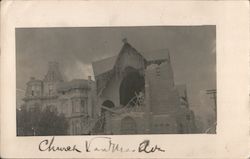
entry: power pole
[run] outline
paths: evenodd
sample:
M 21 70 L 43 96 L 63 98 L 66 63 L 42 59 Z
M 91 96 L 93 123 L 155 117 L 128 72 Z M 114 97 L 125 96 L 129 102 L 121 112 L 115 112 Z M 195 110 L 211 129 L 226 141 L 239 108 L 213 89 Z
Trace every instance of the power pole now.
M 214 105 L 215 117 L 217 121 L 217 93 L 216 89 L 212 89 L 210 90 L 206 90 L 206 94 L 211 95 L 211 99 L 215 100 L 214 101 Z

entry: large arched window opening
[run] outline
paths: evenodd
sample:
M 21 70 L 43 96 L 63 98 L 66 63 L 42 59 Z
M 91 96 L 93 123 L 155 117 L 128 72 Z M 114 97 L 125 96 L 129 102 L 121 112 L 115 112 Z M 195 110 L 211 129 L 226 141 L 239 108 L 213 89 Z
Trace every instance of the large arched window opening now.
M 119 93 L 120 95 L 120 104 L 124 106 L 126 106 L 129 102 L 131 106 L 133 106 L 133 102 L 130 102 L 134 99 L 135 99 L 136 94 L 139 94 L 140 92 L 144 92 L 145 85 L 145 81 L 144 76 L 139 73 L 139 71 L 131 67 L 127 67 L 124 71 L 124 77 L 120 85 Z
M 136 134 L 137 132 L 137 128 L 136 123 L 133 118 L 126 116 L 128 117 L 126 117 L 121 120 L 121 133 L 124 134 Z

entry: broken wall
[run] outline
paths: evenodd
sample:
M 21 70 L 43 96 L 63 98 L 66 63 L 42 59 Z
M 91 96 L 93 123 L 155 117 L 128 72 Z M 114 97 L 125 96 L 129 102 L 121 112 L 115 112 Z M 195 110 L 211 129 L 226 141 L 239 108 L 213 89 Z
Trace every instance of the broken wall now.
M 149 103 L 151 107 L 151 111 L 155 114 L 164 114 L 176 111 L 176 108 L 180 106 L 180 103 L 178 93 L 174 85 L 173 72 L 171 67 L 170 62 L 167 61 L 159 65 L 155 64 L 150 64 L 145 71 L 145 78 L 147 79 L 149 86 Z

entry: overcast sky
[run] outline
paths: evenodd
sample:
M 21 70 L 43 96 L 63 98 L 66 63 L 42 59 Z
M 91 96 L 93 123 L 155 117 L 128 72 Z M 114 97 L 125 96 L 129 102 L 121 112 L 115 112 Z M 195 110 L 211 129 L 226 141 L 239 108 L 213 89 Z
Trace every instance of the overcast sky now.
M 42 79 L 46 73 L 49 61 L 58 61 L 60 68 L 66 79 L 69 80 L 76 78 L 86 78 L 90 75 L 93 76 L 93 72 L 91 62 L 118 54 L 123 44 L 121 39 L 126 38 L 130 44 L 140 52 L 161 49 L 169 49 L 174 73 L 174 79 L 176 84 L 187 84 L 188 94 L 191 105 L 196 106 L 200 106 L 200 91 L 207 89 L 212 89 L 216 88 L 216 33 L 215 26 L 186 26 L 179 27 L 171 26 L 163 27 L 115 27 L 75 28 L 50 28 L 16 29 L 16 58 L 17 80 L 17 100 L 20 101 L 24 94 L 21 90 L 25 90 L 26 83 L 31 76 Z

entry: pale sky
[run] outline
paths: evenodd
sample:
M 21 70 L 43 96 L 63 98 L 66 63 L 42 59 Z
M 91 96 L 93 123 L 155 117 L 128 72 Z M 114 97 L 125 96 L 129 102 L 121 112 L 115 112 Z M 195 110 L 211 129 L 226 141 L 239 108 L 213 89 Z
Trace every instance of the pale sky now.
M 59 61 L 60 70 L 67 80 L 78 78 L 86 78 L 90 75 L 93 76 L 93 72 L 91 62 L 118 54 L 123 44 L 121 39 L 126 38 L 131 45 L 140 52 L 152 50 L 165 49 L 167 48 L 170 52 L 171 62 L 174 74 L 174 79 L 176 84 L 187 84 L 189 101 L 193 107 L 200 107 L 200 91 L 208 89 L 216 89 L 216 30 L 215 26 L 156 26 L 152 27 L 96 27 L 56 28 L 22 28 L 16 29 L 16 55 L 17 89 L 17 101 L 19 104 L 23 97 L 26 83 L 32 75 L 39 79 L 43 79 L 48 67 L 48 61 Z

